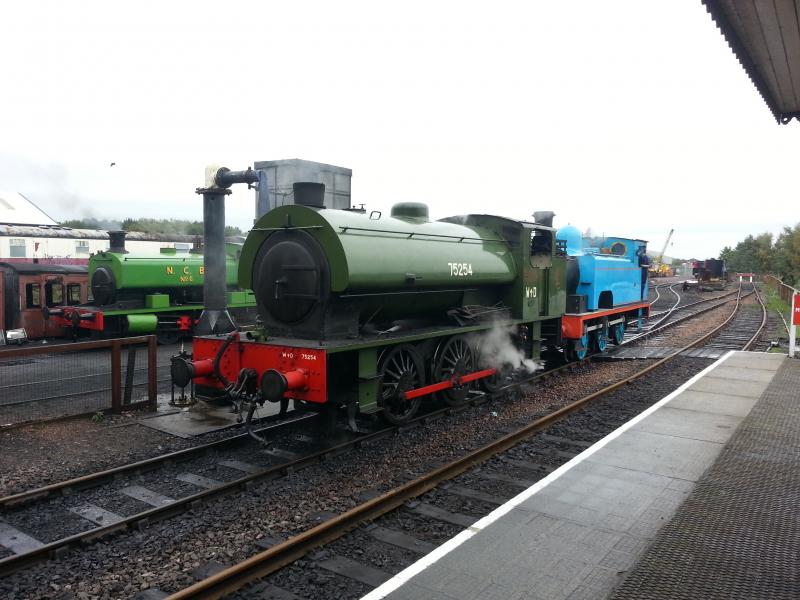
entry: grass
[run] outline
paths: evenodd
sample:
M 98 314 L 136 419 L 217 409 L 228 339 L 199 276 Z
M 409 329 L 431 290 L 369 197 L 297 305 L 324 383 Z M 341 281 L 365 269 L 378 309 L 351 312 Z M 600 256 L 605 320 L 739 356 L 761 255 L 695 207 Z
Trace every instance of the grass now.
M 780 297 L 775 289 L 766 285 L 761 285 L 760 289 L 763 295 L 768 310 L 779 312 L 788 322 L 790 317 L 790 306 L 784 301 Z M 796 327 L 796 334 L 800 340 L 800 327 Z
M 790 308 L 787 303 L 782 300 L 776 291 L 777 290 L 765 285 L 761 287 L 761 288 L 768 310 L 780 312 L 784 317 L 788 316 Z

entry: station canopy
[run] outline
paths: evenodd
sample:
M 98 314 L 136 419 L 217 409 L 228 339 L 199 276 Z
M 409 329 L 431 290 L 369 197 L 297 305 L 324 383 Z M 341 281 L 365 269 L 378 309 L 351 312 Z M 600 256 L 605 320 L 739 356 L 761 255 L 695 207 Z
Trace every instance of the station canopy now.
M 786 124 L 794 118 L 800 120 L 800 25 L 798 21 L 800 6 L 793 0 L 702 0 L 740 62 L 779 123 Z

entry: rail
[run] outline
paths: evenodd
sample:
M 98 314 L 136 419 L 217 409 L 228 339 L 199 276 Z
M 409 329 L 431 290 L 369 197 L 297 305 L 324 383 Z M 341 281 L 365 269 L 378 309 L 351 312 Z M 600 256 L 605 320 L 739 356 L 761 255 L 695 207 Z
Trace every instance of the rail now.
M 52 541 L 28 552 L 0 558 L 0 577 L 60 555 L 69 548 L 87 544 L 112 534 L 176 515 L 250 486 L 256 482 L 280 477 L 325 460 L 329 457 L 399 433 L 406 429 L 486 402 L 490 396 L 483 394 L 458 407 L 444 407 L 419 416 L 405 424 L 385 427 L 324 448 L 304 456 L 274 465 L 203 491 L 177 499 L 171 503 L 128 516 L 119 521 L 80 532 L 65 538 Z M 0 498 L 0 507 L 5 508 L 46 501 L 59 495 L 74 494 L 137 472 L 143 472 L 203 455 L 210 451 L 227 449 L 252 439 L 247 433 L 237 436 L 182 450 L 137 462 Z M 501 394 L 520 385 L 570 371 L 591 361 L 586 359 L 532 375 L 499 388 L 494 394 Z M 292 427 L 316 416 L 300 415 L 298 418 L 266 427 L 260 433 Z
M 761 323 L 757 330 L 747 343 L 743 346 L 743 350 L 749 350 L 758 339 L 767 324 L 768 316 L 767 309 L 763 299 L 756 286 L 754 284 L 753 288 L 755 295 L 762 309 L 762 318 Z

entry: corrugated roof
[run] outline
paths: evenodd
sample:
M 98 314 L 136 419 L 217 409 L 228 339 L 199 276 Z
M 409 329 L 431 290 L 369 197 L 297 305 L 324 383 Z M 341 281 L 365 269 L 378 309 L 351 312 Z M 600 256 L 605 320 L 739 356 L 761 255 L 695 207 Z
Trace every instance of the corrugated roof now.
M 0 223 L 0 237 L 30 237 L 53 238 L 86 239 L 96 239 L 109 240 L 108 231 L 104 230 L 77 229 L 60 226 L 33 226 L 7 225 Z M 128 231 L 125 236 L 127 241 L 147 241 L 182 242 L 193 243 L 198 236 L 194 235 L 151 233 Z M 237 241 L 238 235 L 231 238 L 226 237 L 226 241 Z
M 56 225 L 56 222 L 24 196 L 18 192 L 0 190 L 0 223 L 19 225 Z
M 798 18 L 798 5 L 796 0 L 702 0 L 735 54 L 778 122 L 784 124 L 796 117 L 800 122 L 800 22 Z
M 16 263 L 0 262 L 0 269 L 8 269 L 23 274 L 51 273 L 70 274 L 86 274 L 88 271 L 88 265 L 62 265 L 50 264 L 28 263 Z

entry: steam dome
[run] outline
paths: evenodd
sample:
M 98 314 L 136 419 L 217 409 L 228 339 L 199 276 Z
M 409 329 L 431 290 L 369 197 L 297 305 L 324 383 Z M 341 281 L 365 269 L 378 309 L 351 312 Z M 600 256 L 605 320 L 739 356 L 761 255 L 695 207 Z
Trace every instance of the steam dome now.
M 566 241 L 567 247 L 567 256 L 577 256 L 582 254 L 582 235 L 580 231 L 576 226 L 568 225 L 557 230 L 556 239 Z

